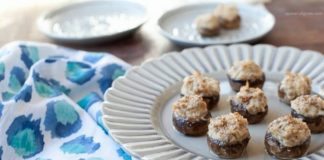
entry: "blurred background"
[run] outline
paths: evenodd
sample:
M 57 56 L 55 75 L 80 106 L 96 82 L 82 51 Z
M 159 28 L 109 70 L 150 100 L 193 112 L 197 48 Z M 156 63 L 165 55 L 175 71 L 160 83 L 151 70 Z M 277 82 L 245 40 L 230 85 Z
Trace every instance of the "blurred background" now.
M 275 45 L 286 45 L 295 46 L 304 49 L 310 49 L 324 52 L 324 36 L 320 36 L 324 33 L 324 0 L 273 0 L 265 5 L 276 18 L 276 24 L 271 33 L 264 37 L 259 43 L 269 43 Z M 93 51 L 103 51 L 112 53 L 128 62 L 132 64 L 139 64 L 145 59 L 159 56 L 162 53 L 185 48 L 183 47 L 174 45 L 168 40 L 159 34 L 155 24 L 157 17 L 166 10 L 175 6 L 198 1 L 196 0 L 139 0 L 147 7 L 150 18 L 148 22 L 134 35 L 117 41 L 104 43 L 97 45 L 82 45 L 60 44 L 69 47 Z M 23 40 L 54 43 L 61 44 L 51 40 L 46 37 L 37 29 L 36 20 L 40 15 L 53 9 L 67 4 L 80 1 L 80 0 L 16 0 L 0 0 L 0 44 L 1 46 L 9 42 L 17 40 Z

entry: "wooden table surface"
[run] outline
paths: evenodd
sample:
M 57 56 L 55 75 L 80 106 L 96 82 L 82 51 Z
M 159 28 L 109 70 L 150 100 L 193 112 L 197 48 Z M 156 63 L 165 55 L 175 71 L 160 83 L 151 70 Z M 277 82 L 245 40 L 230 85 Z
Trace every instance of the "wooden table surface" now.
M 257 43 L 263 43 L 272 44 L 278 46 L 284 45 L 297 47 L 303 49 L 315 50 L 324 53 L 324 0 L 274 0 L 265 6 L 273 13 L 276 18 L 276 24 L 273 30 L 266 36 Z M 182 47 L 176 46 L 159 34 L 154 22 L 163 11 L 175 5 L 181 4 L 185 0 L 165 0 L 155 1 L 147 1 L 147 3 L 151 17 L 150 21 L 141 28 L 137 33 L 132 36 L 112 43 L 111 42 L 93 46 L 60 44 L 69 47 L 92 51 L 102 51 L 109 52 L 132 64 L 139 64 L 146 59 L 156 57 L 166 52 L 183 49 Z M 23 40 L 56 43 L 48 39 L 38 31 L 36 24 L 36 19 L 40 14 L 60 5 L 73 1 L 74 0 L 59 0 L 54 2 L 50 0 L 31 0 L 27 1 L 21 0 L 13 0 L 9 2 L 6 0 L 0 0 L 0 46 L 12 41 L 19 40 Z

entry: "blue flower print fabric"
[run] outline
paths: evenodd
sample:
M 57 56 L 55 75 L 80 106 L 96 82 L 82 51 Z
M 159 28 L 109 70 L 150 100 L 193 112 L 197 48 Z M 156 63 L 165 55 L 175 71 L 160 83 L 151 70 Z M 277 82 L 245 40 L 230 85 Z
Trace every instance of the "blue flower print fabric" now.
M 4 46 L 0 50 L 0 160 L 18 160 L 22 159 L 53 160 L 61 160 L 65 159 L 74 160 L 130 160 L 133 158 L 125 152 L 119 145 L 114 142 L 102 125 L 101 115 L 101 104 L 103 100 L 103 94 L 116 78 L 123 75 L 130 66 L 121 60 L 107 53 L 92 53 L 83 51 L 79 51 L 48 44 L 29 42 L 14 42 Z

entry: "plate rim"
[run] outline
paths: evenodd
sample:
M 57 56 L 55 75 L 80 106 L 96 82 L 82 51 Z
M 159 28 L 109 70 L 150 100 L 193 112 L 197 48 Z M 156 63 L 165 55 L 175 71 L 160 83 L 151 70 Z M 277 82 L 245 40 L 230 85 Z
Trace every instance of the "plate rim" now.
M 106 38 L 107 39 L 112 38 L 135 31 L 148 21 L 149 17 L 147 8 L 145 6 L 142 2 L 138 1 L 126 0 L 92 0 L 90 1 L 84 1 L 74 2 L 70 4 L 66 4 L 55 8 L 50 10 L 43 13 L 37 18 L 36 23 L 38 30 L 46 36 L 52 39 L 64 42 L 78 42 L 89 41 Z M 117 32 L 98 35 L 93 36 L 79 37 L 68 37 L 60 35 L 54 33 L 48 29 L 49 26 L 47 18 L 52 16 L 63 11 L 64 11 L 85 6 L 89 4 L 105 3 L 108 4 L 121 2 L 128 3 L 132 5 L 136 5 L 140 7 L 144 14 L 144 16 L 134 25 L 127 29 L 121 31 L 117 31 Z
M 227 45 L 212 45 L 205 47 L 194 47 L 185 49 L 181 51 L 168 52 L 159 57 L 145 61 L 139 66 L 135 66 L 130 69 L 122 76 L 115 80 L 112 84 L 111 88 L 107 89 L 104 94 L 104 101 L 101 108 L 103 125 L 106 130 L 107 130 L 109 134 L 113 139 L 115 141 L 128 153 L 135 157 L 135 158 L 144 159 L 149 159 L 146 157 L 142 157 L 137 153 L 133 151 L 130 149 L 117 138 L 115 136 L 113 133 L 110 133 L 109 124 L 107 124 L 105 119 L 110 115 L 105 115 L 105 108 L 108 102 L 107 101 L 107 95 L 109 95 L 112 90 L 117 90 L 115 89 L 116 83 L 117 83 L 123 79 L 126 79 L 129 75 L 131 73 L 141 69 L 142 68 L 147 64 L 156 61 L 160 61 L 171 54 L 183 54 L 181 55 L 187 54 L 183 52 L 191 51 L 197 49 L 205 50 L 206 49 L 216 47 L 223 47 L 227 48 L 240 46 L 251 47 L 249 48 L 258 47 L 270 47 L 276 49 L 282 48 L 286 48 L 296 50 L 300 53 L 294 53 L 298 55 L 299 55 L 303 52 L 307 52 L 307 53 L 321 56 L 323 60 L 324 58 L 324 57 L 323 53 L 317 51 L 311 50 L 303 50 L 296 47 L 288 46 L 284 45 L 282 46 L 276 46 L 269 44 L 260 44 L 252 45 L 244 43 L 239 43 L 241 44 L 234 44 L 226 46 Z M 320 158 L 324 158 L 324 144 L 319 150 L 313 153 L 303 157 L 300 158 L 302 159 L 306 159 L 310 157 L 316 156 Z M 170 141 L 165 135 L 161 135 L 157 132 L 159 136 L 163 137 L 165 139 L 171 143 L 175 146 L 182 149 L 181 147 L 177 146 Z M 184 149 L 183 150 L 198 157 L 201 157 Z M 319 88 L 321 93 L 324 93 L 324 87 L 322 86 L 323 88 Z M 152 129 L 156 131 L 155 127 Z M 152 121 L 151 118 L 150 121 Z
M 176 37 L 164 30 L 161 24 L 161 21 L 169 14 L 183 8 L 192 7 L 199 5 L 203 5 L 214 4 L 212 5 L 219 4 L 223 3 L 225 2 L 210 1 L 206 1 L 208 2 L 203 2 L 199 3 L 195 2 L 182 5 L 171 8 L 166 11 L 161 15 L 158 17 L 157 22 L 157 26 L 159 33 L 160 33 L 169 40 L 181 45 L 181 44 L 185 46 L 190 46 L 194 45 L 198 46 L 219 45 L 223 45 L 237 43 L 244 43 L 257 41 L 272 31 L 276 23 L 276 19 L 274 15 L 262 4 L 255 4 L 237 3 L 237 5 L 247 6 L 252 7 L 258 7 L 263 10 L 270 16 L 272 23 L 268 30 L 261 34 L 257 36 L 238 41 L 215 42 L 201 42 L 189 41 L 182 38 Z

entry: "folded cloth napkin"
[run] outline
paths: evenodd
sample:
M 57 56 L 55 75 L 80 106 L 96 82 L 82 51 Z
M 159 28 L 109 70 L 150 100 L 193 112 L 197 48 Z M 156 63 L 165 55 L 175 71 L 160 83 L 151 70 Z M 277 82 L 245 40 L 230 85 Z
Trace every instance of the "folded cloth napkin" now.
M 28 42 L 15 42 L 7 45 L 0 50 L 0 160 L 30 159 L 47 160 L 61 160 L 65 159 L 76 160 L 128 160 L 133 158 L 126 153 L 112 140 L 107 131 L 103 130 L 101 118 L 101 105 L 103 94 L 116 78 L 124 74 L 130 66 L 121 60 L 107 53 L 91 53 L 83 51 L 79 51 L 48 44 Z

